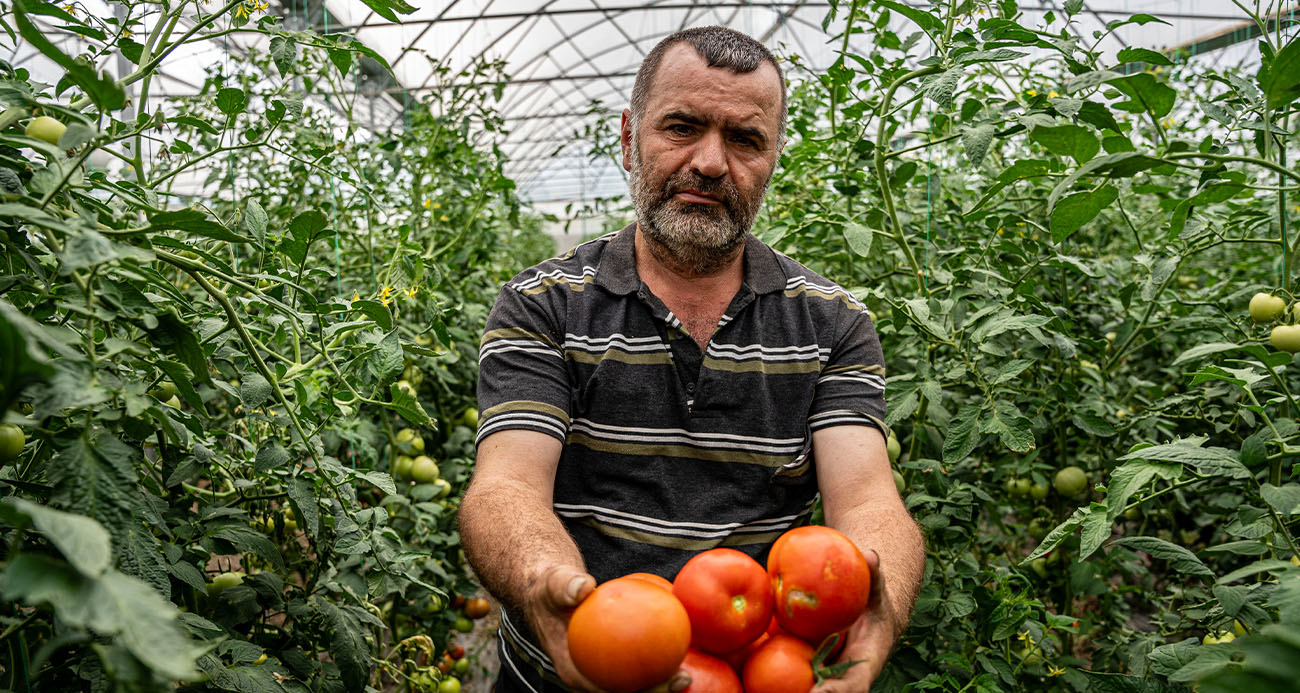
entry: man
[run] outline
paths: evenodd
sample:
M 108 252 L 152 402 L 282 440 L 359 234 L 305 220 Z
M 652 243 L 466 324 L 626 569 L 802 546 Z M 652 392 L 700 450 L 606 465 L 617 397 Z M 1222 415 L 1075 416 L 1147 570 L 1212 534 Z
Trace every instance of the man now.
M 828 524 L 850 536 L 868 556 L 876 586 L 868 612 L 852 629 L 842 658 L 864 661 L 818 691 L 867 691 L 908 619 L 925 560 L 922 539 L 895 489 L 885 447 L 883 358 L 867 310 L 846 291 L 777 253 L 748 233 L 784 143 L 785 86 L 778 64 L 761 44 L 728 29 L 714 27 L 682 31 L 662 41 L 643 61 L 620 131 L 638 223 L 524 272 L 504 287 L 488 321 L 480 353 L 478 466 L 460 509 L 461 538 L 471 563 L 489 591 L 504 603 L 499 691 L 595 690 L 568 658 L 565 630 L 569 613 L 599 582 L 640 570 L 671 578 L 688 558 L 711 547 L 731 546 L 763 560 L 772 542 L 785 530 L 807 522 L 819 492 Z

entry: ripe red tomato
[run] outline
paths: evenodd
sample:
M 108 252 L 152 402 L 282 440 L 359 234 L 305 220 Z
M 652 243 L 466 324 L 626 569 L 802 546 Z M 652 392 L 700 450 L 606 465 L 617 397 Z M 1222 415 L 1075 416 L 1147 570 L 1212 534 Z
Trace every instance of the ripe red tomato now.
M 828 635 L 845 629 L 855 621 L 868 605 L 871 575 L 865 557 L 852 541 L 836 530 L 822 526 L 805 526 L 788 531 L 775 542 L 768 556 L 767 570 L 775 597 L 775 616 L 783 629 L 809 642 L 819 643 Z
M 740 649 L 763 633 L 771 620 L 773 605 L 771 584 L 763 567 L 750 556 L 731 548 L 716 548 L 701 553 L 690 559 L 679 571 L 673 583 L 673 593 L 681 602 L 690 617 L 692 630 L 692 647 L 704 652 L 723 654 Z
M 671 592 L 673 588 L 673 583 L 661 576 L 651 573 L 639 572 L 626 575 L 620 579 L 627 579 L 640 580 L 659 587 Z
M 641 690 L 666 681 L 677 671 L 685 657 L 690 644 L 690 619 L 681 604 L 670 592 L 649 582 L 638 579 L 618 578 L 599 585 L 573 612 L 567 630 L 569 653 L 579 671 L 602 689 L 617 693 Z
M 740 680 L 735 671 L 724 661 L 690 648 L 680 668 L 690 673 L 691 683 L 680 693 L 743 693 Z
M 490 611 L 490 604 L 486 599 L 480 598 L 474 598 L 466 601 L 465 608 L 465 614 L 468 618 L 477 620 L 487 616 Z
M 746 662 L 770 637 L 769 633 L 763 633 L 750 643 L 744 647 L 735 651 L 721 655 L 724 660 L 733 667 L 737 673 L 742 673 Z
M 447 650 L 447 654 L 454 660 L 461 660 L 466 654 L 464 647 L 457 645 L 450 645 Z
M 746 693 L 805 693 L 811 690 L 815 682 L 811 661 L 815 652 L 813 646 L 796 637 L 783 634 L 777 634 L 772 636 L 746 661 L 743 672 L 743 685 Z

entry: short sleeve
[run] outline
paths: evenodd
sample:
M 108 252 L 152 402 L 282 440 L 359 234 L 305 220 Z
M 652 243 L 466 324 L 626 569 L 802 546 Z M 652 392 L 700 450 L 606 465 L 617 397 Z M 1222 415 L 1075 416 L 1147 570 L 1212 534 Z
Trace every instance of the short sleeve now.
M 880 343 L 868 312 L 859 306 L 842 310 L 837 331 L 838 335 L 827 363 L 818 377 L 808 427 L 813 431 L 837 425 L 864 425 L 879 428 L 884 434 L 888 434 L 888 428 L 884 422 L 886 409 L 885 394 L 885 370 Z
M 553 436 L 563 442 L 567 436 L 570 418 L 570 388 L 563 348 L 563 332 L 546 304 L 507 285 L 502 289 L 489 315 L 479 350 L 479 373 L 477 395 L 480 412 L 480 421 L 476 446 L 492 433 L 514 429 L 533 430 Z

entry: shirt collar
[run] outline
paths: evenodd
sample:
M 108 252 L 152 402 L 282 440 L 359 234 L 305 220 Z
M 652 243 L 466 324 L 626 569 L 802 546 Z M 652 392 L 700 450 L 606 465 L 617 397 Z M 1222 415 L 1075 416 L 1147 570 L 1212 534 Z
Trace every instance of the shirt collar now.
M 616 294 L 625 295 L 640 290 L 641 282 L 635 266 L 635 241 L 636 223 L 634 222 L 614 234 L 601 256 L 595 279 L 596 284 Z M 751 233 L 747 233 L 745 238 L 744 261 L 745 284 L 757 294 L 765 294 L 786 288 L 787 277 L 774 251 Z

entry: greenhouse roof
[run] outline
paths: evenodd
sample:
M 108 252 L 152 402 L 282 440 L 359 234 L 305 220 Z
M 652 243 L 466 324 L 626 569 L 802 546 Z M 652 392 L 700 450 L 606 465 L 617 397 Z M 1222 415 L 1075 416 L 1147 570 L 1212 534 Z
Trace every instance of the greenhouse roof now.
M 680 28 L 715 24 L 729 26 L 760 39 L 782 57 L 796 56 L 812 71 L 824 70 L 834 62 L 839 46 L 828 40 L 843 26 L 840 17 L 823 29 L 823 22 L 835 3 L 807 0 L 727 2 L 600 0 L 441 0 L 421 2 L 414 11 L 391 22 L 362 0 L 286 0 L 269 10 L 283 15 L 285 27 L 353 35 L 386 60 L 393 75 L 369 75 L 355 86 L 355 95 L 369 97 L 363 124 L 377 130 L 400 124 L 406 101 L 466 81 L 457 74 L 483 60 L 501 60 L 505 75 L 498 104 L 505 121 L 504 132 L 491 134 L 509 159 L 507 173 L 517 181 L 524 197 L 535 202 L 580 202 L 623 194 L 625 185 L 621 170 L 611 158 L 594 154 L 585 133 L 602 132 L 614 137 L 640 61 L 656 42 Z M 1230 0 L 1085 0 L 1073 30 L 1085 39 L 1108 24 L 1144 12 L 1163 21 L 1122 26 L 1103 41 L 1100 48 L 1108 55 L 1131 46 L 1165 50 L 1186 48 L 1203 59 L 1232 63 L 1249 60 L 1254 51 L 1245 14 Z M 167 80 L 155 89 L 168 94 L 192 93 L 203 80 L 203 71 L 216 60 L 229 60 L 266 37 L 235 34 L 223 45 L 207 45 L 174 62 Z M 1049 14 L 1063 16 L 1062 0 L 1019 0 L 1027 21 L 1045 24 Z M 113 12 L 102 0 L 80 2 L 91 11 Z M 894 15 L 899 33 L 911 33 L 906 17 Z M 10 62 L 39 61 L 39 56 L 13 55 Z M 908 5 L 925 6 L 926 0 L 909 0 Z M 387 0 L 372 0 L 377 7 L 388 7 Z M 850 50 L 867 48 L 851 41 Z

